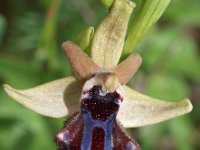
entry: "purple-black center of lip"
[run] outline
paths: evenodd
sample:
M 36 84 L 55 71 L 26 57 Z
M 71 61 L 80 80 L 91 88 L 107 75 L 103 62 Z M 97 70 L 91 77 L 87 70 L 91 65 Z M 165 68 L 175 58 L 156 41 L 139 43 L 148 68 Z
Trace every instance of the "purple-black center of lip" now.
M 87 95 L 87 97 L 81 100 L 81 112 L 75 116 L 73 118 L 57 136 L 56 142 L 59 146 L 59 150 L 117 150 L 138 150 L 140 149 L 136 142 L 128 137 L 118 124 L 116 120 L 116 116 L 120 106 L 120 101 L 122 102 L 123 98 L 116 92 L 110 93 L 102 93 L 101 86 L 94 86 L 91 90 L 82 92 Z
M 121 97 L 120 96 L 117 92 L 109 93 L 105 93 L 105 95 L 100 94 L 102 89 L 101 90 L 101 86 L 94 86 L 91 90 L 87 92 L 89 95 L 88 97 L 82 100 L 81 107 L 83 114 L 84 112 L 83 110 L 86 110 L 90 112 L 94 120 L 99 120 L 106 121 L 113 113 L 117 113 L 117 112 L 119 108 L 119 101 L 121 101 Z
M 112 150 L 112 136 L 113 124 L 115 123 L 116 119 L 116 115 L 119 108 L 120 101 L 122 100 L 120 96 L 117 92 L 109 93 L 103 93 L 102 91 L 102 87 L 100 86 L 94 86 L 92 89 L 83 93 L 87 94 L 87 97 L 82 100 L 81 107 L 81 112 L 83 117 L 84 123 L 84 132 L 81 147 L 82 150 L 88 149 L 93 148 L 91 149 L 108 150 Z M 99 140 L 94 140 L 97 139 Z

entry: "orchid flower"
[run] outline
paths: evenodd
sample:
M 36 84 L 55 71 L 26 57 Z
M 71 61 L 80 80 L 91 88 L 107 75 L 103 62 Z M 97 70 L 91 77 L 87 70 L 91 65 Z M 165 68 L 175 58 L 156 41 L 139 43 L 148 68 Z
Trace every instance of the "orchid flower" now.
M 77 45 L 69 41 L 64 42 L 62 46 L 76 77 L 72 76 L 50 82 L 37 87 L 23 90 L 18 90 L 13 88 L 8 85 L 4 85 L 4 88 L 9 95 L 18 102 L 41 115 L 58 118 L 72 115 L 71 119 L 64 126 L 56 136 L 56 142 L 60 150 L 66 150 L 70 149 L 75 150 L 96 150 L 100 149 L 109 150 L 139 150 L 140 146 L 123 131 L 123 127 L 128 128 L 139 127 L 153 124 L 185 114 L 191 111 L 192 107 L 191 103 L 188 99 L 184 99 L 177 102 L 173 102 L 161 100 L 147 96 L 132 89 L 125 84 L 129 81 L 139 68 L 142 62 L 140 55 L 135 53 L 131 54 L 123 61 L 119 62 L 124 46 L 126 34 L 131 13 L 134 7 L 134 3 L 126 0 L 115 0 L 109 13 L 97 29 L 91 39 L 85 38 L 81 39 L 84 49 L 90 45 L 91 58 Z M 88 32 L 94 32 L 92 27 L 85 35 L 90 38 Z

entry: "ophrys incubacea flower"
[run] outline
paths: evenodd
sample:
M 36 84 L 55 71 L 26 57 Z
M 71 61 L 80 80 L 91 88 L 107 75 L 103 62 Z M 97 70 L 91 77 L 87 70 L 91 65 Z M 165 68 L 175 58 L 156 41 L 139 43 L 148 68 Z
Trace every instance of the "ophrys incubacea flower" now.
M 136 127 L 148 125 L 160 122 L 189 112 L 193 109 L 190 100 L 186 99 L 176 102 L 169 102 L 156 99 L 149 97 L 137 92 L 125 85 L 138 69 L 141 63 L 141 57 L 137 54 L 132 54 L 119 64 L 119 61 L 124 45 L 128 23 L 134 4 L 132 2 L 124 0 L 116 0 L 113 5 L 108 15 L 100 25 L 92 38 L 92 43 L 89 42 L 91 53 L 91 58 L 83 52 L 79 46 L 68 41 L 63 44 L 66 55 L 77 77 L 69 77 L 57 80 L 31 89 L 23 90 L 16 90 L 7 85 L 4 86 L 8 94 L 19 102 L 38 113 L 52 117 L 63 117 L 69 115 L 74 114 L 71 118 L 59 132 L 56 136 L 56 141 L 60 150 L 66 150 L 70 149 L 75 150 L 119 150 L 140 149 L 139 145 L 132 139 L 127 136 L 121 127 Z

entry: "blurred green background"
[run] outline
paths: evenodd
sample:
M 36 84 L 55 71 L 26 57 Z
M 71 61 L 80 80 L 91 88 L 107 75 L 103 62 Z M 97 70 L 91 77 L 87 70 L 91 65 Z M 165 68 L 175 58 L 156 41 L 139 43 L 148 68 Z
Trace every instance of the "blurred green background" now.
M 98 0 L 12 0 L 0 0 L 0 100 L 0 150 L 55 150 L 54 135 L 62 126 L 65 119 L 54 119 L 41 116 L 27 109 L 14 101 L 6 95 L 2 88 L 2 83 L 7 83 L 16 88 L 28 88 L 56 79 L 70 75 L 72 72 L 60 46 L 63 41 L 68 40 L 75 41 L 77 35 L 88 26 L 92 25 L 96 27 L 105 15 L 106 11 Z M 136 50 L 143 57 L 143 64 L 139 71 L 136 75 L 129 83 L 133 88 L 144 93 L 158 98 L 176 100 L 186 97 L 190 98 L 194 106 L 194 110 L 190 114 L 152 126 L 133 129 L 128 129 L 129 134 L 139 142 L 144 150 L 200 150 L 200 12 L 200 0 L 173 0 L 167 10 L 159 21 L 147 34 Z M 135 1 L 140 4 L 140 0 Z

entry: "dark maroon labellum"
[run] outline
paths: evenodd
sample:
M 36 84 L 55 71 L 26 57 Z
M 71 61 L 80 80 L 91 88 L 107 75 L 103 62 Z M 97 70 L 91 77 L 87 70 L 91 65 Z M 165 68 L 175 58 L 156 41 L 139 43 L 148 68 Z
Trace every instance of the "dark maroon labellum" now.
M 75 114 L 69 122 L 65 124 L 64 128 L 60 130 L 56 137 L 56 141 L 59 150 L 140 150 L 139 146 L 134 140 L 130 139 L 122 129 L 116 120 L 116 116 L 119 109 L 120 105 L 119 101 L 122 101 L 121 97 L 116 91 L 112 93 L 102 93 L 101 86 L 94 86 L 92 89 L 86 92 L 82 92 L 89 95 L 81 101 L 81 113 Z

